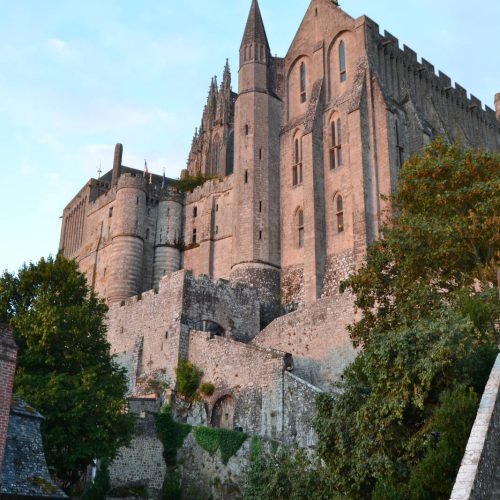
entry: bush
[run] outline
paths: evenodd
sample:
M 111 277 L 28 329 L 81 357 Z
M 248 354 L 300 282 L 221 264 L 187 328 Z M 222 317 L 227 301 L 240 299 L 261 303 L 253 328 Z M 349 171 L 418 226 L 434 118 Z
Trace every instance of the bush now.
M 166 405 L 161 412 L 155 416 L 157 432 L 163 445 L 164 451 L 163 455 L 167 466 L 175 466 L 176 464 L 177 451 L 183 444 L 184 440 L 191 431 L 191 425 L 179 423 L 173 419 L 170 406 Z
M 206 382 L 201 385 L 200 390 L 204 395 L 209 396 L 213 395 L 213 394 L 215 390 L 215 386 L 210 382 Z
M 203 372 L 200 370 L 190 362 L 182 359 L 175 370 L 177 382 L 176 384 L 177 392 L 188 400 L 194 399 L 199 388 Z
M 204 175 L 200 172 L 194 176 L 188 176 L 184 178 L 177 181 L 177 190 L 184 192 L 191 192 L 197 187 L 201 186 L 207 181 L 215 178 L 214 176 Z

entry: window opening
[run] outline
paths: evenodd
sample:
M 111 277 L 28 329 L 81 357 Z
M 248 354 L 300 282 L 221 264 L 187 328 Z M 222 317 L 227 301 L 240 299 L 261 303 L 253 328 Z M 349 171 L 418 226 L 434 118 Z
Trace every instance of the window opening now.
M 198 211 L 197 210 L 197 206 L 194 206 L 193 209 L 193 218 L 196 218 L 197 216 Z
M 196 228 L 194 228 L 192 234 L 192 243 L 195 244 L 197 240 L 197 232 Z
M 299 210 L 298 215 L 297 213 L 298 225 L 298 240 L 299 248 L 303 248 L 304 246 L 304 217 L 303 210 Z
M 336 212 L 337 228 L 337 232 L 340 233 L 344 231 L 344 226 L 343 205 L 343 199 L 341 195 L 338 195 L 336 201 Z
M 300 102 L 303 103 L 306 101 L 306 67 L 304 62 L 302 62 L 300 68 Z
M 297 185 L 302 183 L 302 179 L 303 177 L 302 173 L 301 152 L 298 138 L 294 142 L 294 164 L 292 168 L 292 180 L 293 186 Z
M 339 54 L 340 76 L 340 81 L 342 82 L 346 81 L 347 77 L 346 68 L 345 49 L 345 45 L 343 41 L 341 41 L 339 47 Z
M 109 210 L 109 218 L 112 218 L 113 214 L 113 207 L 110 207 Z

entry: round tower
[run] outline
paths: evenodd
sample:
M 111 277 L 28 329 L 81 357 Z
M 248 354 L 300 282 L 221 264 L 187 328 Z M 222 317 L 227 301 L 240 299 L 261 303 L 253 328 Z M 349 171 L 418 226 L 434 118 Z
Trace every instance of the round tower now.
M 157 288 L 162 277 L 167 274 L 172 273 L 181 269 L 181 251 L 182 229 L 182 200 L 180 194 L 174 190 L 168 190 L 167 194 L 159 201 L 154 256 L 153 287 Z
M 280 149 L 279 127 L 281 108 L 280 101 L 274 94 L 272 72 L 272 57 L 257 0 L 253 0 L 240 49 L 239 93 L 235 106 L 235 156 L 238 160 L 234 169 L 234 195 L 235 225 L 233 237 L 231 282 L 253 283 L 261 301 L 261 327 L 274 319 L 276 307 L 279 301 L 280 279 L 280 185 L 279 153 Z
M 499 121 L 500 119 L 500 93 L 496 93 L 498 94 L 495 94 L 495 98 L 494 100 L 495 104 L 496 116 Z
M 144 223 L 146 207 L 145 178 L 132 174 L 125 174 L 118 178 L 116 197 L 113 209 L 113 217 L 110 277 L 108 291 L 108 302 L 117 302 L 141 293 L 141 285 L 144 244 Z

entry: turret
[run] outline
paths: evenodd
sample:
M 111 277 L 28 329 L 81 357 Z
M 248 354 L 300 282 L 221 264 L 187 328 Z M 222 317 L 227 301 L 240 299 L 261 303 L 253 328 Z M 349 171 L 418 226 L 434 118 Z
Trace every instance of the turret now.
M 181 269 L 181 251 L 182 229 L 182 204 L 181 195 L 175 191 L 167 191 L 160 201 L 158 207 L 158 214 L 154 255 L 153 287 L 158 288 L 161 278 L 165 275 L 177 271 Z
M 500 93 L 497 93 L 495 96 L 495 104 L 496 116 L 499 121 L 500 119 Z
M 122 159 L 123 153 L 123 148 L 122 144 L 118 143 L 115 147 L 113 166 L 112 175 L 112 186 L 116 186 L 121 172 Z
M 261 323 L 265 324 L 272 319 L 273 304 L 277 302 L 279 296 L 280 258 L 280 187 L 279 148 L 280 100 L 272 93 L 271 80 L 272 63 L 269 46 L 257 0 L 253 0 L 240 49 L 239 92 L 235 107 L 235 159 L 234 202 L 236 215 L 232 257 L 232 280 L 249 282 L 257 284 L 263 306 L 261 313 Z
M 133 174 L 125 174 L 118 178 L 116 197 L 113 210 L 113 217 L 114 221 L 112 235 L 111 266 L 108 294 L 108 302 L 117 302 L 138 294 L 142 292 L 142 275 L 144 244 L 144 224 L 146 205 L 146 180 L 141 176 Z

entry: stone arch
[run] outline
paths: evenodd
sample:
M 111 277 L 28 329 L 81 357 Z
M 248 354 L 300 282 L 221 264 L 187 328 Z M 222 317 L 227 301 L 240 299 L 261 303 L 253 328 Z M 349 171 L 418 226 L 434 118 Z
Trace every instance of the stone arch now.
M 234 428 L 235 400 L 231 395 L 227 394 L 218 399 L 215 403 L 212 409 L 211 416 L 211 426 L 219 428 L 232 429 Z
M 225 329 L 221 325 L 214 321 L 209 319 L 203 319 L 194 324 L 194 328 L 196 331 L 200 331 L 209 333 L 211 338 L 217 336 L 221 337 L 225 337 L 226 333 Z

